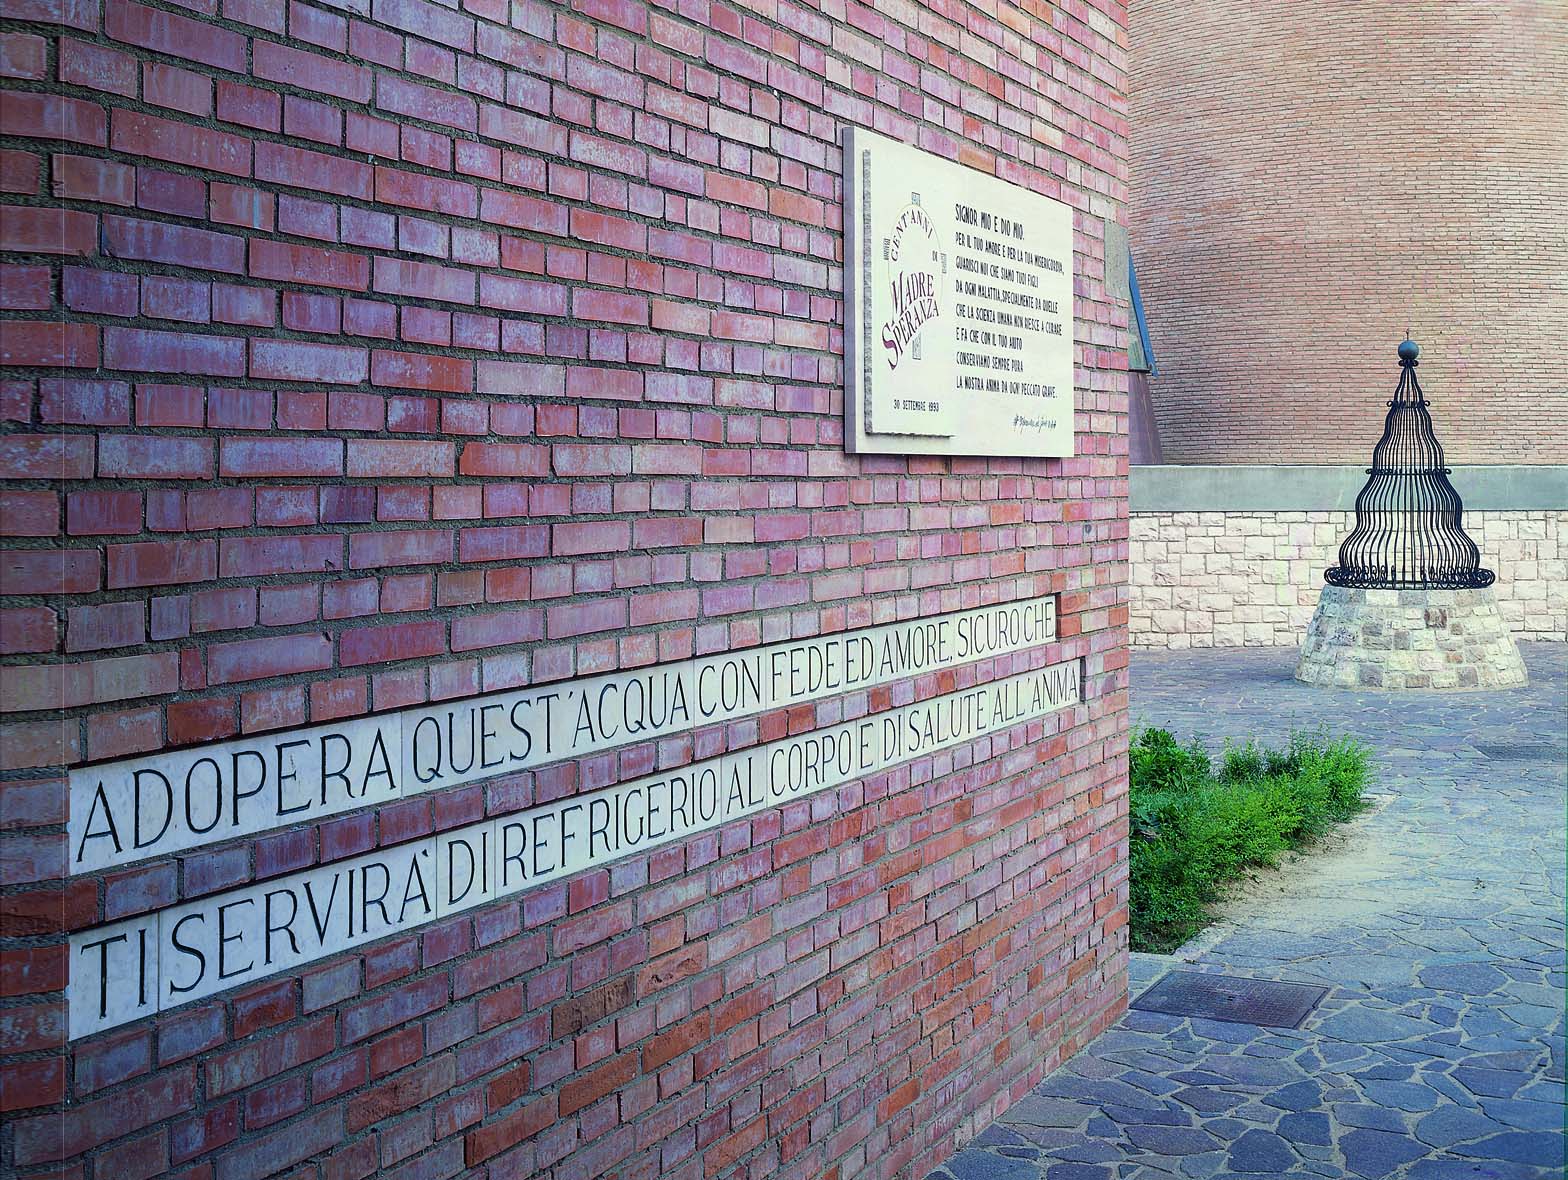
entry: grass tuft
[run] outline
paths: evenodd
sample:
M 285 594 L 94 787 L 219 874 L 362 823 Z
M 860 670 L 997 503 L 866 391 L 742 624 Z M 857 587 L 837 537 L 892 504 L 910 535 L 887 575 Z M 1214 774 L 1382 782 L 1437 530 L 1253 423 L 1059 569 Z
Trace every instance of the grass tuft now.
M 1250 868 L 1274 865 L 1280 852 L 1303 845 L 1363 809 L 1371 752 L 1352 738 L 1331 738 L 1325 733 L 1294 733 L 1285 749 L 1270 748 L 1251 741 L 1226 744 L 1217 767 L 1197 740 L 1183 746 L 1164 729 L 1142 729 L 1133 734 L 1130 762 L 1130 921 L 1132 950 L 1166 952 L 1177 948 L 1211 921 L 1210 907 L 1222 894 L 1223 888 Z

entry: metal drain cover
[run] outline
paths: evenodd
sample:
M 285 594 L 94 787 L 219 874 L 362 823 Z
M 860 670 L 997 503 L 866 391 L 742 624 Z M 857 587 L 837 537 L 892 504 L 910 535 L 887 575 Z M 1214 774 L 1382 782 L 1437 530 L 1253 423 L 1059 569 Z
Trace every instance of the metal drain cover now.
M 1549 743 L 1472 743 L 1475 750 L 1490 760 L 1507 761 L 1549 761 L 1561 757 L 1563 752 Z
M 1193 972 L 1169 972 L 1131 1003 L 1134 1009 L 1159 1013 L 1273 1027 L 1296 1028 L 1327 993 L 1328 988 L 1314 986 Z

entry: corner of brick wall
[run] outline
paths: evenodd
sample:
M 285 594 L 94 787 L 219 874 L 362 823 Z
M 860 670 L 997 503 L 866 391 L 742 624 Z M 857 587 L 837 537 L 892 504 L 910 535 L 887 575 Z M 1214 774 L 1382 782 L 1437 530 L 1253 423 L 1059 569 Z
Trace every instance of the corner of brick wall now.
M 0 428 L 3 966 L 0 970 L 0 1170 L 25 1178 L 255 1180 L 266 1177 L 920 1176 L 1115 1017 L 1124 1001 L 1127 574 L 1125 308 L 1104 287 L 1102 222 L 1124 219 L 1126 123 L 1121 9 L 917 3 L 890 10 L 709 3 L 357 0 L 5 0 L 0 115 Z M 816 807 L 747 822 L 69 1045 L 63 1005 L 67 934 L 696 756 L 684 740 L 111 871 L 66 875 L 64 771 L 75 765 L 1030 595 L 1059 595 L 1058 659 L 1083 659 L 1086 701 L 1052 720 L 825 795 Z M 1077 458 L 1062 460 L 852 458 L 843 451 L 839 128 L 864 124 L 1066 201 L 1076 209 Z M 837 719 L 829 702 L 810 715 L 729 727 L 721 744 Z

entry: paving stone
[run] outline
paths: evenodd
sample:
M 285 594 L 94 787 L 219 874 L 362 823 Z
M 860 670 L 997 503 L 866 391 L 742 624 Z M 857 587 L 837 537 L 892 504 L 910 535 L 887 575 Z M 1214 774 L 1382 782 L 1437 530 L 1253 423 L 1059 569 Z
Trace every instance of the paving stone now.
M 1194 1034 L 1215 1041 L 1232 1044 L 1242 1044 L 1256 1039 L 1264 1033 L 1264 1029 L 1256 1025 L 1238 1022 L 1212 1020 L 1193 1016 L 1190 1020 L 1190 1026 Z
M 1066 1071 L 1081 1077 L 1100 1079 L 1110 1078 L 1123 1071 L 1118 1064 L 1097 1054 L 1081 1054 L 1071 1060 L 1066 1067 Z
M 1089 1121 L 1086 1128 L 1087 1136 L 1091 1139 L 1119 1139 L 1121 1132 L 1120 1127 L 1112 1120 L 1102 1115 L 1095 1115 Z
M 1470 1145 L 1461 1145 L 1450 1149 L 1452 1154 L 1488 1160 L 1502 1160 L 1545 1167 L 1562 1167 L 1565 1162 L 1565 1137 L 1562 1131 L 1511 1131 L 1488 1137 Z
M 1370 1178 L 1381 1178 L 1389 1175 L 1402 1166 L 1428 1153 L 1428 1147 L 1407 1135 L 1358 1128 L 1347 1132 L 1339 1138 L 1339 1144 L 1347 1165 L 1356 1174 Z
M 1286 1086 L 1299 1079 L 1300 1075 L 1297 1071 L 1281 1063 L 1247 1057 L 1222 1057 L 1211 1058 L 1206 1064 L 1206 1068 L 1236 1084 L 1260 1087 Z
M 1355 1071 L 1350 1075 L 1358 1081 L 1378 1080 L 1397 1081 L 1405 1081 L 1411 1078 L 1415 1071 L 1411 1064 L 1391 1061 L 1384 1061 L 1368 1068 Z
M 1389 1012 L 1358 1007 L 1329 1015 L 1318 1023 L 1316 1030 L 1322 1035 L 1345 1041 L 1367 1044 L 1376 1044 L 1418 1037 L 1431 1029 L 1427 1022 Z
M 1049 1166 L 1044 1173 L 1046 1180 L 1110 1180 L 1113 1174 L 1109 1167 L 1082 1163 L 1060 1163 Z
M 1331 1126 L 1328 1116 L 1320 1111 L 1290 1113 L 1281 1118 L 1277 1128 L 1280 1135 L 1298 1145 L 1328 1146 L 1332 1143 Z
M 1562 1105 L 1565 1097 L 1565 1091 L 1561 1078 L 1557 1078 L 1550 1080 L 1544 1079 L 1532 1082 L 1524 1087 L 1514 1096 L 1518 1099 L 1532 1101 L 1552 1102 Z
M 1107 1104 L 1103 1109 L 1103 1113 L 1115 1122 L 1125 1125 L 1136 1125 L 1191 1126 L 1192 1115 L 1182 1110 L 1165 1108 L 1155 1109 L 1144 1107 L 1125 1107 Z
M 1560 1180 L 1560 1173 L 1555 1175 L 1537 1166 L 1494 1161 L 1479 1166 L 1474 1160 L 1462 1160 L 1449 1157 L 1418 1159 L 1405 1174 L 1405 1180 Z
M 1539 1051 L 1515 1051 L 1472 1054 L 1465 1063 L 1476 1068 L 1527 1071 L 1539 1065 Z
M 1436 1148 L 1446 1148 L 1456 1143 L 1478 1139 L 1486 1135 L 1505 1131 L 1506 1127 L 1477 1111 L 1453 1105 L 1445 1104 L 1416 1121 L 1414 1131 L 1415 1137 Z
M 1006 1123 L 1021 1123 L 1044 1127 L 1080 1127 L 1093 1112 L 1092 1108 L 1070 1100 L 1030 1094 L 1009 1108 L 1004 1117 Z
M 1452 1071 L 1451 1076 L 1473 1094 L 1482 1097 L 1492 1097 L 1507 1098 L 1512 1097 L 1531 1080 L 1531 1075 L 1522 1071 L 1481 1068 L 1462 1065 Z
M 1039 1180 L 1040 1168 L 1033 1162 L 1007 1158 L 982 1149 L 971 1148 L 954 1155 L 945 1165 L 948 1172 L 958 1180 Z
M 1382 1081 L 1367 1081 L 1362 1087 L 1369 1101 L 1375 1104 L 1405 1111 L 1417 1112 L 1432 1110 L 1438 1104 L 1438 1094 L 1429 1086 L 1414 1082 Z
M 1115 1142 L 1100 1140 L 1066 1146 L 1057 1150 L 1054 1154 L 1063 1160 L 1093 1163 L 1106 1163 L 1121 1160 L 1127 1155 L 1125 1146 Z
M 1165 1077 L 1136 1069 L 1127 1071 L 1119 1075 L 1117 1080 L 1147 1091 L 1156 1096 L 1165 1097 L 1182 1088 L 1181 1084 Z
M 1077 1099 L 1098 1104 L 1113 1103 L 1132 1106 L 1158 1107 L 1161 1101 L 1146 1092 L 1111 1079 L 1092 1079 L 1059 1074 L 1049 1078 L 1037 1089 L 1037 1093 L 1065 1099 Z
M 1518 1099 L 1504 1099 L 1492 1100 L 1482 1099 L 1480 1105 L 1484 1114 L 1510 1127 L 1526 1130 L 1545 1130 L 1562 1126 L 1564 1121 L 1564 1108 L 1561 1102 L 1547 1102 Z
M 1131 670 L 1133 719 L 1187 735 L 1245 735 L 1281 745 L 1292 730 L 1321 726 L 1358 736 L 1374 748 L 1379 806 L 1357 821 L 1355 839 L 1377 854 L 1304 861 L 1289 896 L 1251 902 L 1183 959 L 1134 954 L 1128 972 L 1138 994 L 1173 967 L 1324 985 L 1331 989 L 1300 1031 L 1134 1011 L 1002 1117 L 998 1134 L 982 1134 L 937 1176 L 963 1180 L 1256 1180 L 1260 1177 L 1390 1180 L 1562 1180 L 1565 1044 L 1561 994 L 1568 977 L 1564 947 L 1564 763 L 1498 763 L 1480 757 L 1473 744 L 1529 741 L 1560 726 L 1568 703 L 1568 647 L 1524 645 L 1533 682 L 1517 692 L 1464 694 L 1350 692 L 1315 688 L 1292 681 L 1293 652 L 1264 649 L 1134 657 Z
M 1135 1145 L 1143 1150 L 1167 1156 L 1184 1155 L 1214 1150 L 1218 1144 L 1215 1138 L 1204 1130 L 1186 1127 L 1156 1126 L 1130 1126 L 1125 1129 L 1128 1139 Z
M 1428 1071 L 1423 1076 L 1423 1081 L 1449 1101 L 1463 1107 L 1474 1108 L 1479 1104 L 1476 1097 L 1448 1075 L 1433 1071 Z
M 982 1131 L 972 1142 L 977 1146 L 989 1148 L 1016 1146 L 1023 1144 L 1025 1140 L 1015 1132 L 998 1123 L 991 1126 Z
M 1285 1140 L 1269 1131 L 1253 1128 L 1242 1134 L 1230 1146 L 1229 1165 L 1234 1171 L 1257 1174 L 1280 1175 L 1295 1165 L 1299 1159 Z
M 1191 1086 L 1221 1086 L 1231 1084 L 1231 1079 L 1210 1069 L 1180 1070 L 1171 1075 L 1172 1079 L 1181 1083 Z
M 1439 989 L 1458 992 L 1467 996 L 1482 996 L 1494 991 L 1507 981 L 1507 977 L 1496 967 L 1482 963 L 1436 964 L 1421 971 L 1419 979 L 1426 986 Z
M 1232 1141 L 1249 1129 L 1248 1125 L 1241 1120 L 1229 1118 L 1209 1119 L 1203 1126 L 1211 1133 L 1227 1141 Z
M 1129 1010 L 1122 1020 L 1122 1026 L 1130 1030 L 1150 1032 L 1167 1032 L 1184 1023 L 1185 1017 L 1134 1010 Z
M 1322 1088 L 1316 1081 L 1303 1080 L 1291 1084 L 1265 1097 L 1264 1104 L 1289 1111 L 1302 1111 L 1315 1109 L 1322 1103 Z
M 1232 1109 L 1246 1100 L 1244 1096 L 1213 1087 L 1187 1087 L 1177 1091 L 1171 1095 L 1172 1099 L 1202 1113 L 1210 1113 Z
M 1024 1125 L 1020 1124 L 1017 1128 L 1022 1136 L 1050 1155 L 1054 1155 L 1057 1149 L 1092 1142 L 1091 1137 L 1082 1131 Z

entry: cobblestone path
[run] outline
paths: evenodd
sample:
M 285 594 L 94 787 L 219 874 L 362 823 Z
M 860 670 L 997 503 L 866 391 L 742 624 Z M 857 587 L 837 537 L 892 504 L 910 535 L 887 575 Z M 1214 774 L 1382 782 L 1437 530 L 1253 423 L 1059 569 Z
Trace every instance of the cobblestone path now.
M 1294 1031 L 1131 1011 L 934 1174 L 964 1180 L 1115 1180 L 1132 1177 L 1390 1177 L 1399 1180 L 1560 1180 L 1564 1175 L 1564 872 L 1568 650 L 1561 645 L 1532 644 L 1524 650 L 1532 681 L 1527 689 L 1484 693 L 1361 693 L 1310 687 L 1292 681 L 1293 649 L 1253 649 L 1133 655 L 1133 719 L 1218 742 L 1228 735 L 1282 741 L 1292 729 L 1324 727 L 1363 738 L 1375 751 L 1377 808 L 1353 822 L 1343 848 L 1297 864 L 1285 895 L 1250 900 L 1176 957 L 1133 955 L 1131 991 L 1134 998 L 1172 967 L 1329 986 L 1325 1001 Z

